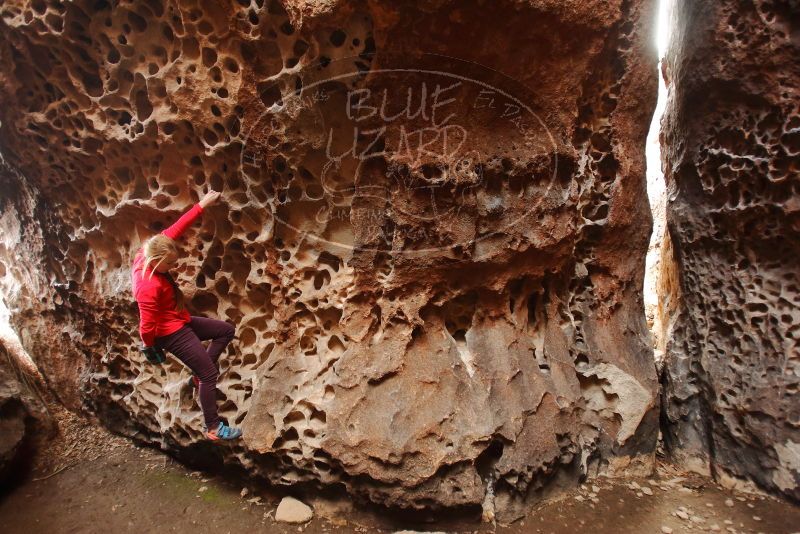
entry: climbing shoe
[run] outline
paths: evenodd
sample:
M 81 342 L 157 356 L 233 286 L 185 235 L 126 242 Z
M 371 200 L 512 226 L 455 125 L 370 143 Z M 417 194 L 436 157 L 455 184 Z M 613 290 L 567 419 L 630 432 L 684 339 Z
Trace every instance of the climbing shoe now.
M 227 426 L 224 422 L 220 422 L 215 430 L 208 430 L 206 434 L 209 440 L 215 441 L 222 440 L 231 440 L 238 439 L 242 434 L 241 429 Z
M 199 387 L 200 382 L 198 377 L 194 375 L 192 375 L 186 383 L 188 387 L 192 388 L 192 387 L 196 388 L 200 388 Z

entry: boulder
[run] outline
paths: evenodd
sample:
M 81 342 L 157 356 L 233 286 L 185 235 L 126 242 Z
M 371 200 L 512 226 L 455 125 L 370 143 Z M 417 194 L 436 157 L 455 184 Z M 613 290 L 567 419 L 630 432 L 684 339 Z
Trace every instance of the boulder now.
M 44 435 L 44 432 L 52 430 L 52 422 L 47 413 L 42 402 L 37 398 L 29 383 L 23 377 L 23 369 L 16 360 L 14 352 L 17 346 L 9 342 L 4 332 L 0 332 L 0 484 L 7 482 L 16 483 L 24 476 L 28 461 L 33 454 L 34 440 Z M 0 309 L 0 319 L 4 318 Z
M 662 123 L 661 142 L 667 188 L 668 255 L 662 260 L 662 338 L 667 344 L 663 376 L 665 413 L 664 439 L 675 460 L 701 472 L 714 473 L 721 482 L 735 484 L 742 479 L 794 499 L 800 499 L 800 404 L 798 400 L 800 349 L 797 338 L 800 331 L 800 177 L 797 164 L 800 153 L 800 75 L 797 6 L 779 2 L 725 0 L 718 2 L 677 2 L 674 37 L 665 63 L 670 95 Z
M 519 517 L 528 501 L 597 474 L 649 474 L 653 465 L 659 414 L 657 382 L 643 309 L 642 281 L 651 220 L 645 189 L 644 144 L 657 88 L 652 34 L 653 2 L 500 1 L 489 4 L 445 2 L 202 2 L 193 7 L 154 1 L 117 3 L 78 0 L 57 6 L 35 1 L 13 0 L 0 9 L 0 147 L 7 161 L 3 184 L 11 193 L 3 208 L 2 283 L 17 331 L 63 403 L 88 408 L 113 430 L 179 453 L 194 451 L 202 438 L 202 415 L 184 385 L 189 372 L 172 357 L 165 366 L 150 366 L 138 352 L 137 311 L 130 292 L 130 261 L 145 239 L 171 223 L 209 188 L 222 191 L 222 198 L 185 237 L 177 275 L 192 313 L 235 322 L 238 338 L 220 361 L 219 404 L 222 417 L 245 428 L 242 446 L 218 451 L 228 461 L 281 485 L 308 483 L 346 488 L 353 496 L 391 507 L 426 509 L 484 505 L 504 521 Z

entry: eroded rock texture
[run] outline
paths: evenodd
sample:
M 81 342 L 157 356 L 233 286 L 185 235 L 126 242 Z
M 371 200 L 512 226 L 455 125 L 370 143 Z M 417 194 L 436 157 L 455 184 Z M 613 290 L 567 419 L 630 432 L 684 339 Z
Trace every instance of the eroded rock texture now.
M 3 431 L 0 435 L 0 482 L 6 482 L 7 475 L 19 454 L 26 436 L 26 410 L 20 399 L 20 385 L 9 364 L 4 346 L 0 345 L 0 431 Z
M 42 401 L 36 396 L 32 379 L 26 377 L 13 356 L 14 347 L 10 347 L 7 341 L 0 336 L 0 484 L 4 485 L 17 483 L 20 475 L 24 474 L 25 461 L 31 456 L 34 434 L 50 429 L 51 422 Z
M 643 2 L 260 2 L 5 2 L 0 45 L 3 109 L 0 143 L 8 161 L 26 177 L 7 177 L 17 194 L 7 209 L 3 286 L 23 341 L 67 402 L 88 406 L 119 431 L 182 451 L 201 437 L 201 418 L 179 363 L 150 367 L 137 352 L 137 318 L 129 287 L 129 262 L 142 241 L 188 208 L 206 186 L 223 191 L 223 205 L 207 210 L 202 225 L 190 232 L 177 276 L 195 312 L 235 321 L 239 340 L 221 361 L 220 414 L 245 428 L 245 440 L 225 457 L 277 483 L 338 484 L 374 502 L 400 507 L 484 506 L 512 519 L 527 496 L 587 474 L 649 471 L 657 432 L 657 383 L 645 326 L 641 290 L 650 221 L 644 182 L 644 142 L 657 87 L 648 31 L 653 7 Z M 10 257 L 22 249 L 34 267 L 19 267 Z
M 662 147 L 669 190 L 667 214 L 672 260 L 663 262 L 668 300 L 664 302 L 667 349 L 664 383 L 668 432 L 664 436 L 678 458 L 702 470 L 710 469 L 720 477 L 750 478 L 762 487 L 800 499 L 800 405 L 797 388 L 800 381 L 800 270 L 800 181 L 797 174 L 800 149 L 800 21 L 795 2 L 681 2 L 676 13 L 676 31 L 666 64 L 671 93 L 662 127 Z

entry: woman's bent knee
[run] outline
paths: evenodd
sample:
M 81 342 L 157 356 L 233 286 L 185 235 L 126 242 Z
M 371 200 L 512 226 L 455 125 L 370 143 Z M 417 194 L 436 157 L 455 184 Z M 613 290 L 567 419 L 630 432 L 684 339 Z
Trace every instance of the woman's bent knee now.
M 225 330 L 224 331 L 224 336 L 228 341 L 232 340 L 235 336 L 235 328 L 232 324 L 225 322 L 226 326 Z

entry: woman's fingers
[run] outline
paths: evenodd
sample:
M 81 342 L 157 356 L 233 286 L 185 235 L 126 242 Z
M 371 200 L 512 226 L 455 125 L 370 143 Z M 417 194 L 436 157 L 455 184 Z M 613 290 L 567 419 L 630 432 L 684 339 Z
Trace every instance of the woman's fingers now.
M 218 200 L 220 196 L 220 192 L 214 191 L 212 190 L 207 193 L 203 197 L 200 202 L 201 206 L 204 208 L 214 203 Z

